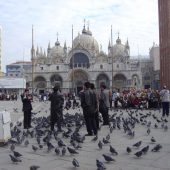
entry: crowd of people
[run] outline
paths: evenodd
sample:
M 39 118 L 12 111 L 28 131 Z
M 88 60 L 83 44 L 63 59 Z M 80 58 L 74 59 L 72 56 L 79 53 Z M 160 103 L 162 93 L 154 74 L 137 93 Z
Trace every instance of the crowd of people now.
M 162 117 L 169 116 L 169 107 L 170 97 L 169 90 L 164 85 L 162 90 L 158 92 L 150 89 L 146 90 L 137 90 L 133 89 L 129 90 L 125 90 L 121 92 L 117 91 L 118 92 L 112 92 L 108 89 L 107 89 L 105 85 L 101 85 L 100 90 L 96 90 L 94 84 L 89 82 L 85 82 L 83 90 L 79 92 L 80 104 L 82 108 L 87 132 L 86 136 L 97 135 L 99 127 L 99 113 L 101 113 L 103 121 L 103 125 L 109 125 L 109 109 L 118 108 L 122 107 L 123 108 L 149 109 L 153 108 L 159 110 L 162 105 Z M 79 106 L 79 101 L 78 103 L 74 97 L 72 103 L 69 97 L 67 99 L 64 107 L 64 102 L 65 98 L 60 89 L 59 86 L 55 86 L 52 93 L 49 94 L 48 99 L 51 103 L 50 123 L 51 127 L 51 131 L 54 131 L 55 125 L 56 123 L 58 131 L 62 131 L 63 112 L 63 108 L 68 110 L 71 106 L 75 107 Z M 24 93 L 21 97 L 23 103 L 24 121 L 24 128 L 27 129 L 31 127 L 31 116 L 32 104 L 31 106 L 32 97 L 29 93 L 29 91 L 27 88 Z
M 17 94 L 18 93 L 14 92 L 9 93 L 3 92 L 0 91 L 0 100 L 2 101 L 3 100 L 7 101 L 12 100 L 17 100 L 18 96 L 17 98 Z

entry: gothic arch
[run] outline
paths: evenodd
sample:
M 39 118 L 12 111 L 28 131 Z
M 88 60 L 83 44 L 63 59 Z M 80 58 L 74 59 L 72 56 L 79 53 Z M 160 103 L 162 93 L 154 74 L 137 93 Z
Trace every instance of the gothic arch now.
M 118 73 L 120 74 L 116 74 L 113 79 L 113 84 L 114 88 L 121 89 L 125 87 L 126 87 L 126 83 L 127 79 L 124 74 Z
M 98 88 L 99 89 L 102 84 L 105 84 L 108 89 L 110 87 L 110 83 L 109 78 L 105 73 L 102 73 L 98 75 L 96 79 L 96 88 Z
M 50 78 L 51 86 L 54 87 L 55 85 L 59 85 L 61 89 L 63 82 L 63 81 L 62 77 L 58 74 L 53 74 Z

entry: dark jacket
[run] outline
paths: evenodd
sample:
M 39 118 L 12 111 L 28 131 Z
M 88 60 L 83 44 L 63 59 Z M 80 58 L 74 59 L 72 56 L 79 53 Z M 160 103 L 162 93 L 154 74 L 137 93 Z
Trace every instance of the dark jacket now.
M 81 106 L 83 110 L 83 113 L 90 116 L 90 115 L 94 115 L 97 109 L 97 105 L 96 94 L 91 90 L 84 90 L 86 91 L 81 91 L 80 94 L 81 102 Z
M 64 99 L 62 94 L 58 91 L 57 92 L 53 92 L 49 97 L 49 99 L 51 102 L 51 114 L 52 118 L 54 115 L 54 117 L 61 116 L 62 114 L 62 110 L 64 102 Z
M 30 98 L 29 100 L 28 97 L 23 94 L 21 95 L 21 99 L 23 103 L 23 109 L 21 110 L 26 111 L 31 111 L 32 110 L 32 106 Z

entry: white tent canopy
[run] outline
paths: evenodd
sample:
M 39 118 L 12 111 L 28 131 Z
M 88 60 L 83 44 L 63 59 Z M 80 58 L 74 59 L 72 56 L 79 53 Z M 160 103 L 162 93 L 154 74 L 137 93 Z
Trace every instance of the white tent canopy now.
M 0 78 L 0 89 L 25 89 L 26 87 L 26 80 L 23 78 Z

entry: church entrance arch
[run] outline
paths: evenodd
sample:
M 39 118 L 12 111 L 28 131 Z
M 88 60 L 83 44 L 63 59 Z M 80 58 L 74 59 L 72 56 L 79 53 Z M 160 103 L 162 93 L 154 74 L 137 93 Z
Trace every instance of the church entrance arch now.
M 104 85 L 102 84 L 106 85 L 107 88 L 111 87 L 110 86 L 110 84 L 108 76 L 106 74 L 102 73 L 103 74 L 99 74 L 97 77 L 96 82 L 96 88 L 99 89 L 101 85 Z
M 71 81 L 72 83 L 72 87 L 73 87 L 75 92 L 77 93 L 75 94 L 79 94 L 79 93 L 83 88 L 84 83 L 87 81 L 88 81 L 88 74 L 84 71 L 80 69 L 79 69 L 72 71 L 72 72 L 70 76 Z
M 55 75 L 52 75 L 50 79 L 51 85 L 53 87 L 57 85 L 61 88 L 62 88 L 62 83 L 63 81 L 61 76 L 57 74 L 53 74 Z
M 37 76 L 34 80 L 35 87 L 35 91 L 39 93 L 40 94 L 44 93 L 47 86 L 46 79 L 45 78 L 41 76 Z
M 114 77 L 113 82 L 113 86 L 117 89 L 122 89 L 126 87 L 126 77 L 122 74 L 116 74 Z

